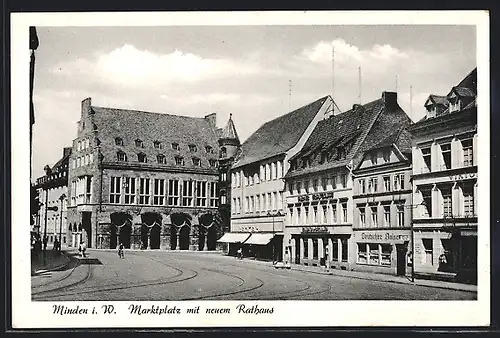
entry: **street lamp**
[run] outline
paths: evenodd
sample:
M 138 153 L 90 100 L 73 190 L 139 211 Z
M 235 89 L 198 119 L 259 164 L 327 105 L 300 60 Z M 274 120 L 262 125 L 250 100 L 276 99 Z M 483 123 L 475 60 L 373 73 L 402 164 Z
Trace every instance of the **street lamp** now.
M 59 198 L 59 199 L 61 202 L 60 219 L 60 224 L 59 241 L 59 251 L 61 251 L 62 239 L 62 232 L 63 214 L 63 202 L 66 197 L 66 194 L 63 193 Z
M 275 239 L 274 241 L 275 235 L 274 218 L 276 217 L 283 216 L 283 214 L 279 211 L 275 213 L 268 212 L 267 215 L 271 217 L 272 217 L 272 232 L 273 236 L 272 241 L 273 242 L 272 247 L 272 258 L 273 266 L 275 263 Z

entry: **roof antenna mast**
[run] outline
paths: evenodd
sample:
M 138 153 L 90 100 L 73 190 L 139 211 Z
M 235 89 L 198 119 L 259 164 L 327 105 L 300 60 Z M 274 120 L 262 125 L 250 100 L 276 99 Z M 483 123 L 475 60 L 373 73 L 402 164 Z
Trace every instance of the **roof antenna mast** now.
M 335 56 L 334 51 L 334 45 L 332 41 L 332 113 L 335 114 L 335 108 L 334 91 L 334 79 L 335 75 L 334 60 Z
M 292 80 L 289 80 L 289 113 L 291 110 L 291 103 L 292 87 Z
M 358 98 L 360 106 L 361 104 L 361 100 L 362 86 L 361 81 L 362 83 L 361 78 L 361 67 L 358 67 L 358 81 L 359 91 Z
M 412 85 L 410 85 L 410 89 L 409 93 L 410 97 L 410 117 L 413 121 L 413 115 L 412 100 Z
M 396 73 L 395 84 L 395 91 L 397 94 L 398 90 L 398 76 Z

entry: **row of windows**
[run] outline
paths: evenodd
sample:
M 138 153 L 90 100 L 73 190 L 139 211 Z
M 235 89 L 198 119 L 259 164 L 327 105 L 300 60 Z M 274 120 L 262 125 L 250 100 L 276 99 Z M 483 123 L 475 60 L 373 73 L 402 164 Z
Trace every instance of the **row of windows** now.
M 433 146 L 421 147 L 420 150 L 422 156 L 422 160 L 420 171 L 419 173 L 425 173 L 433 171 L 447 170 L 455 168 L 468 167 L 473 166 L 473 143 L 472 139 L 465 139 L 454 143 L 457 144 L 456 150 L 452 152 L 452 142 L 443 143 Z M 432 148 L 434 148 L 437 154 L 433 157 Z
M 87 137 L 87 139 L 85 139 L 77 141 L 76 145 L 77 151 L 85 150 L 86 149 L 90 148 L 90 141 Z
M 268 181 L 280 179 L 284 176 L 284 161 L 275 161 L 277 162 L 268 163 L 264 165 L 260 165 L 259 172 L 250 173 L 246 173 L 242 171 L 236 172 L 232 174 L 231 180 L 233 188 L 239 187 L 243 184 L 245 186 L 251 186 L 255 184 L 258 184 L 264 181 Z
M 399 191 L 405 189 L 405 175 L 401 173 L 398 174 L 382 176 L 382 183 L 379 187 L 378 181 L 378 177 L 374 177 L 363 179 L 358 179 L 359 191 L 360 194 L 366 194 L 382 192 Z
M 71 168 L 73 169 L 88 165 L 93 163 L 94 162 L 94 158 L 93 153 L 92 153 L 81 156 L 80 156 L 71 160 Z
M 348 211 L 347 202 L 342 202 L 342 203 L 314 205 L 310 206 L 308 205 L 289 207 L 289 224 L 294 225 L 323 224 L 343 224 L 348 223 Z
M 233 198 L 231 207 L 232 209 L 232 214 L 250 213 L 257 212 L 265 212 L 273 210 L 283 210 L 283 192 L 271 192 L 269 193 L 261 194 L 254 196 L 245 196 L 245 204 L 243 210 L 241 203 L 241 198 Z
M 366 243 L 357 243 L 357 263 L 362 264 L 389 266 L 391 265 L 392 244 Z
M 343 146 L 336 147 L 334 152 L 330 152 L 325 150 L 317 152 L 316 153 L 303 156 L 299 159 L 300 158 L 293 159 L 291 162 L 291 170 L 293 171 L 299 169 L 299 165 L 303 169 L 308 167 L 312 165 L 316 156 L 321 156 L 319 163 L 322 164 L 332 160 L 344 160 L 354 144 L 354 140 Z
M 127 162 L 128 158 L 125 152 L 121 151 L 117 151 L 117 160 L 121 162 Z M 147 155 L 143 153 L 139 153 L 137 156 L 137 161 L 141 163 L 148 163 Z M 185 161 L 183 157 L 179 156 L 175 156 L 174 159 L 176 165 L 181 166 L 185 166 Z M 167 164 L 167 160 L 165 156 L 160 154 L 156 156 L 157 164 Z M 191 160 L 193 166 L 201 167 L 202 165 L 201 159 L 194 156 Z M 214 159 L 209 159 L 209 167 L 216 167 L 218 162 Z
M 139 178 L 133 177 L 110 177 L 110 185 L 109 202 L 115 204 L 163 205 L 176 206 L 182 206 L 217 207 L 218 201 L 217 182 L 196 181 L 192 180 L 162 179 Z
M 70 190 L 69 192 L 71 197 L 70 201 L 70 205 L 75 206 L 81 204 L 88 204 L 92 202 L 92 185 L 93 177 L 89 176 L 83 176 L 71 182 L 70 186 Z
M 332 240 L 332 251 L 330 256 L 332 261 L 337 262 L 348 262 L 348 238 L 343 236 L 344 237 L 334 237 Z M 319 239 L 316 237 L 309 238 L 305 237 L 300 239 L 303 244 L 303 258 L 308 259 L 318 259 L 319 253 Z M 323 239 L 323 247 L 327 243 L 328 239 Z M 312 250 L 312 257 L 310 254 L 309 250 L 310 246 Z
M 394 225 L 398 227 L 402 227 L 405 226 L 404 211 L 404 204 L 398 203 L 392 207 L 391 204 L 375 205 L 366 207 L 358 205 L 357 209 L 359 216 L 359 226 L 363 228 L 368 227 L 390 227 L 393 225 L 391 217 L 392 217 L 392 213 L 391 208 L 395 208 L 396 210 L 396 221 Z M 381 211 L 383 219 L 379 221 L 379 211 Z
M 163 149 L 163 143 L 159 141 L 153 141 L 153 148 L 158 149 Z M 143 148 L 144 148 L 144 142 L 140 139 L 136 139 L 134 142 L 136 147 Z M 124 146 L 124 142 L 122 138 L 116 136 L 115 141 L 115 145 L 122 146 Z M 197 146 L 193 144 L 189 144 L 188 147 L 190 152 L 195 152 L 199 151 Z M 173 150 L 180 150 L 180 144 L 175 142 L 170 145 Z M 213 147 L 207 145 L 206 147 L 205 145 L 205 152 L 208 153 L 213 153 Z
M 330 177 L 325 176 L 325 177 L 313 179 L 312 185 L 310 180 L 291 182 L 289 184 L 289 191 L 290 195 L 307 193 L 311 193 L 331 190 L 342 189 L 347 188 L 347 174 L 342 174 L 338 175 L 334 175 Z
M 422 197 L 422 210 L 420 217 L 426 218 L 431 217 L 472 217 L 476 215 L 475 204 L 474 188 L 473 184 L 457 184 L 455 185 L 443 184 L 432 188 L 430 187 L 420 187 L 418 188 Z

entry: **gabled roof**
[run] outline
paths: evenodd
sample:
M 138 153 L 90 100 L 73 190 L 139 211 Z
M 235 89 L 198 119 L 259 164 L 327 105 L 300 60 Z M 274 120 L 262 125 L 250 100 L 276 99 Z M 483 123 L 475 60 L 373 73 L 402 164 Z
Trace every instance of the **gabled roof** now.
M 443 96 L 431 94 L 426 102 L 425 106 L 426 106 L 430 105 L 427 103 L 430 101 L 432 101 L 432 103 L 446 106 L 448 105 L 448 101 L 446 96 Z
M 453 87 L 448 96 L 452 95 L 450 94 L 454 92 L 457 93 L 455 94 L 461 97 L 475 97 L 475 94 L 473 90 L 469 88 L 463 87 Z
M 228 122 L 220 134 L 219 137 L 221 139 L 237 140 L 239 144 L 239 138 L 236 129 L 232 120 L 232 115 L 231 113 Z
M 302 151 L 291 160 L 306 156 L 311 156 L 309 166 L 303 168 L 299 165 L 296 169 L 288 171 L 287 178 L 326 170 L 332 168 L 344 166 L 352 162 L 355 166 L 360 159 L 358 155 L 367 151 L 380 144 L 381 140 L 392 141 L 386 135 L 388 130 L 400 130 L 402 126 L 406 126 L 412 123 L 410 119 L 397 103 L 396 93 L 386 93 L 392 102 L 384 103 L 384 98 L 372 101 L 362 106 L 356 105 L 351 110 L 319 122 L 304 146 Z M 345 158 L 336 158 L 337 147 L 346 147 L 347 152 Z M 323 152 L 328 152 L 332 155 L 327 161 L 319 155 Z M 316 157 L 309 150 L 314 148 Z M 391 135 L 395 139 L 400 135 Z
M 236 168 L 282 154 L 294 147 L 325 102 L 330 97 L 326 96 L 311 103 L 268 122 L 263 125 L 255 132 L 242 144 L 241 151 L 241 155 L 232 168 Z
M 185 157 L 185 167 L 197 167 L 192 162 L 192 158 L 199 158 L 201 162 L 201 168 L 210 168 L 209 159 L 217 160 L 216 151 L 218 147 L 217 129 L 210 119 L 141 111 L 91 106 L 93 113 L 93 121 L 97 127 L 98 137 L 101 143 L 101 151 L 104 157 L 103 162 L 117 162 L 117 151 L 122 151 L 126 153 L 129 162 L 139 163 L 137 156 L 140 152 L 146 155 L 148 163 L 157 164 L 157 155 L 165 155 L 166 165 L 175 166 L 175 156 Z M 114 140 L 119 137 L 123 140 L 123 146 L 116 145 Z M 135 146 L 135 140 L 143 140 L 143 147 Z M 154 148 L 154 141 L 160 141 L 162 149 Z M 173 143 L 179 144 L 180 150 L 171 149 Z M 196 145 L 196 151 L 191 152 L 188 145 Z M 207 153 L 206 146 L 212 149 L 214 153 Z
M 71 155 L 72 149 L 71 147 L 65 147 L 63 150 L 63 157 L 60 159 L 52 166 L 51 171 L 54 172 L 66 169 L 68 164 L 70 155 Z

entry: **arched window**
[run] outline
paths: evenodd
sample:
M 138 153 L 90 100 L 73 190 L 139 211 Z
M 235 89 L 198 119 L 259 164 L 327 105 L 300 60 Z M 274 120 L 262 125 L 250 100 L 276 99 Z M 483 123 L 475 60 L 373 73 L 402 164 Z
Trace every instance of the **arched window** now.
M 138 156 L 138 161 L 142 163 L 146 163 L 147 162 L 147 158 L 145 154 L 144 153 L 140 153 L 136 156 Z
M 115 140 L 115 145 L 121 146 L 125 145 L 123 143 L 123 139 L 119 137 L 116 137 Z
M 135 146 L 138 147 L 142 148 L 144 147 L 143 145 L 143 141 L 139 139 L 136 139 L 135 142 Z
M 127 161 L 127 157 L 125 152 L 121 151 L 118 151 L 117 154 L 117 160 L 120 161 L 125 162 Z
M 157 162 L 160 164 L 166 164 L 166 159 L 164 155 L 160 154 L 158 155 L 157 156 Z

